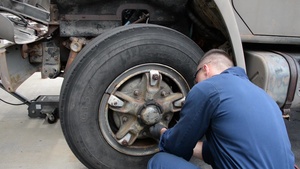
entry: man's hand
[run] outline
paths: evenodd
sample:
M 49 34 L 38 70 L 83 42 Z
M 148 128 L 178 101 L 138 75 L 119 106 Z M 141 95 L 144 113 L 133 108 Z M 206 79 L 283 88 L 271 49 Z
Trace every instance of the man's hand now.
M 158 140 L 159 140 L 161 135 L 161 131 L 164 127 L 165 130 L 164 131 L 166 130 L 166 127 L 163 125 L 159 123 L 154 124 L 156 125 L 150 127 L 149 129 L 150 133 L 152 136 L 154 138 Z
M 193 150 L 193 156 L 194 156 L 202 160 L 203 160 L 202 153 L 203 146 L 203 142 L 200 141 L 199 140 Z

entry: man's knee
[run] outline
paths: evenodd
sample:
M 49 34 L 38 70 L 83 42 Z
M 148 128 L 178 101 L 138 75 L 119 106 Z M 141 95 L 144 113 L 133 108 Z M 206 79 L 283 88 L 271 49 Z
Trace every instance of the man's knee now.
M 164 152 L 161 152 L 156 154 L 149 160 L 148 165 L 148 167 L 146 168 L 151 169 L 156 169 L 162 166 L 164 163 L 163 161 L 166 161 L 162 159 L 166 158 L 165 157 L 164 158 L 165 154 Z
M 160 152 L 156 154 L 149 160 L 148 165 L 148 169 L 168 169 L 166 168 L 175 169 L 181 168 L 190 169 L 198 169 L 200 168 L 196 166 L 180 157 L 168 153 L 162 152 Z

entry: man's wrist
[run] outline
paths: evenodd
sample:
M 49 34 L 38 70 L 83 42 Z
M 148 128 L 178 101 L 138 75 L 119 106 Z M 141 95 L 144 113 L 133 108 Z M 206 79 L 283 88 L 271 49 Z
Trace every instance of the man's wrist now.
M 168 129 L 166 128 L 162 128 L 160 131 L 160 135 L 161 135 Z

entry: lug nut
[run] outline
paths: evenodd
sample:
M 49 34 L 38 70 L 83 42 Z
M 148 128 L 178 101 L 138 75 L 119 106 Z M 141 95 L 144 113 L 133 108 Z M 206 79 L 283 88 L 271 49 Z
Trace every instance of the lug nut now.
M 153 74 L 152 79 L 154 80 L 158 80 L 159 76 L 158 74 Z
M 127 122 L 128 119 L 125 115 L 122 119 L 123 123 Z
M 161 96 L 165 97 L 167 93 L 164 91 L 162 91 L 161 94 Z
M 123 140 L 122 143 L 122 145 L 127 146 L 128 144 L 129 143 L 125 140 Z
M 171 120 L 170 119 L 170 116 L 166 116 L 165 119 L 167 121 Z

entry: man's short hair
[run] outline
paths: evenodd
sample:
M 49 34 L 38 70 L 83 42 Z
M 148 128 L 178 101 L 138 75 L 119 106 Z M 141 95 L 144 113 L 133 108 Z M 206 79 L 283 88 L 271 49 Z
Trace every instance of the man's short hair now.
M 228 53 L 221 49 L 211 49 L 203 55 L 203 56 L 200 60 L 198 65 L 204 63 L 204 64 L 209 62 L 215 65 L 219 68 L 226 67 L 232 67 L 233 65 L 233 63 Z
M 214 54 L 219 55 L 225 56 L 229 59 L 230 57 L 228 53 L 221 49 L 212 49 L 208 51 L 207 51 L 200 60 L 199 62 L 200 64 L 203 60 L 207 60 L 205 59 L 211 56 L 212 55 L 216 55 Z

